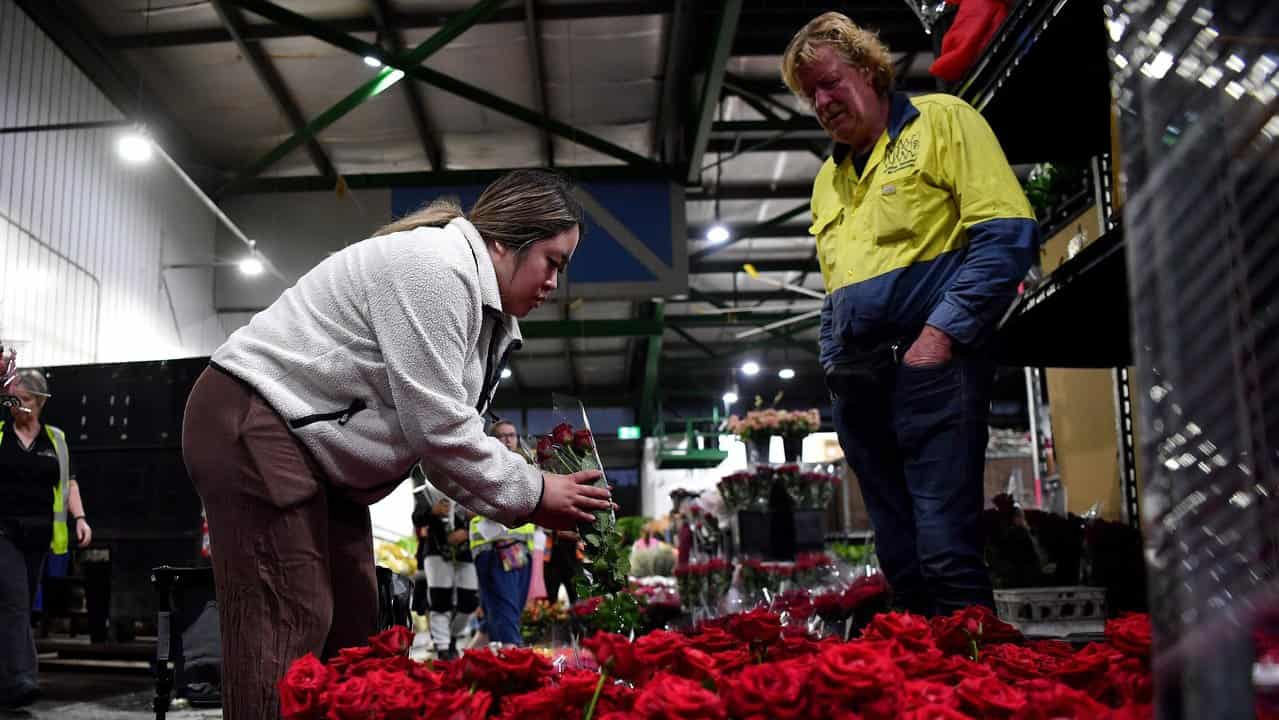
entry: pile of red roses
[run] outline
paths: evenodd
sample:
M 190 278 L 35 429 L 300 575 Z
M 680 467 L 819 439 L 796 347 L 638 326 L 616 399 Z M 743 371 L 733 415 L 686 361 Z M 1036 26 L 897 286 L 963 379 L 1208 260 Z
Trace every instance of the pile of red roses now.
M 557 672 L 545 657 L 529 649 L 467 651 L 459 660 L 422 664 L 405 657 L 411 635 L 401 627 L 371 638 L 371 647 L 345 650 L 325 665 L 310 655 L 295 662 L 279 686 L 283 717 L 290 719 L 365 720 L 560 720 L 590 717 L 602 720 L 839 720 L 991 718 L 1022 720 L 1098 719 L 1125 720 L 1151 717 L 1150 633 L 1148 616 L 1135 615 L 1108 622 L 1106 643 L 1093 643 L 1079 649 L 1060 641 L 1029 642 L 983 607 L 933 619 L 891 612 L 875 616 L 858 640 L 819 639 L 783 627 L 778 615 L 761 610 L 720 618 L 688 634 L 659 630 L 632 641 L 619 635 L 600 633 L 583 642 L 600 667 L 598 671 L 574 669 Z

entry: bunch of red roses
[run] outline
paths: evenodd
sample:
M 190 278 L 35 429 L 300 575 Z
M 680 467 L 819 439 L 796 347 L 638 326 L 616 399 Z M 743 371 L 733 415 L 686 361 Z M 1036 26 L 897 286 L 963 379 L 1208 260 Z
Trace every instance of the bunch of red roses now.
M 615 593 L 626 588 L 629 569 L 629 555 L 623 552 L 621 535 L 616 526 L 616 518 L 612 509 L 593 511 L 594 519 L 590 524 L 579 524 L 578 530 L 584 550 L 584 559 L 573 580 L 576 593 L 581 596 Z M 538 468 L 560 474 L 571 474 L 584 470 L 603 470 L 591 431 L 585 428 L 576 431 L 567 421 L 557 425 L 537 442 L 536 457 Z M 606 478 L 602 476 L 592 483 L 597 487 L 608 488 Z
M 579 669 L 557 672 L 546 658 L 531 650 L 469 651 L 459 660 L 420 664 L 406 658 L 408 632 L 399 629 L 374 637 L 370 648 L 346 650 L 325 665 L 309 655 L 295 662 L 279 686 L 284 718 L 339 720 L 474 720 L 490 717 L 506 720 L 877 720 L 883 718 L 942 720 L 970 718 L 1129 720 L 1151 717 L 1149 617 L 1139 614 L 1108 622 L 1106 641 L 1077 649 L 1061 641 L 1027 642 L 985 608 L 971 608 L 947 617 L 930 619 L 890 612 L 875 617 L 858 640 L 821 639 L 785 628 L 776 614 L 762 610 L 719 618 L 688 634 L 659 630 L 632 641 L 620 635 L 599 633 L 584 642 L 599 666 L 598 673 Z

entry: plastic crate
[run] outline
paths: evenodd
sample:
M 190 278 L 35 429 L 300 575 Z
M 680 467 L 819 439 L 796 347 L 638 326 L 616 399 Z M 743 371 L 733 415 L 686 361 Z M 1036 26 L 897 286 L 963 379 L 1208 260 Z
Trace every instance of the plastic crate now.
M 1061 586 L 1038 588 L 998 589 L 993 592 L 998 617 L 1015 626 L 1025 635 L 1043 637 L 1063 637 L 1071 635 L 1104 633 L 1106 614 L 1106 588 L 1078 586 Z

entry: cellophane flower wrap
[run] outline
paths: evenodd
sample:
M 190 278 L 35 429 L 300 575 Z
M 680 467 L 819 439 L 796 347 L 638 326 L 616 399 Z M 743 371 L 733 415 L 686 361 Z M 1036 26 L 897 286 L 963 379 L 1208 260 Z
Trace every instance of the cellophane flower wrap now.
M 579 597 L 615 593 L 626 588 L 629 565 L 629 549 L 623 547 L 623 539 L 617 528 L 615 512 L 611 509 L 594 511 L 595 521 L 589 524 L 579 524 L 578 531 L 585 549 L 580 575 L 573 580 Z M 584 470 L 603 470 L 584 407 L 579 400 L 554 394 L 553 400 L 556 410 L 565 415 L 566 420 L 555 426 L 550 433 L 538 439 L 536 452 L 537 466 L 548 472 L 568 475 Z M 591 484 L 603 488 L 608 488 L 606 477 L 602 475 Z M 570 416 L 578 422 L 576 426 L 569 421 Z

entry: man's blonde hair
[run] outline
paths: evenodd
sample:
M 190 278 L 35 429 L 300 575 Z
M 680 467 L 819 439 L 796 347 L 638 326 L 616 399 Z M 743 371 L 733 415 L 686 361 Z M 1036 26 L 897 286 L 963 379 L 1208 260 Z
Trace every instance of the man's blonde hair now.
M 827 12 L 808 22 L 792 39 L 785 50 L 782 63 L 782 78 L 789 89 L 799 97 L 810 100 L 804 92 L 798 78 L 798 70 L 813 60 L 818 49 L 824 46 L 833 48 L 848 65 L 869 72 L 873 88 L 881 95 L 887 94 L 894 81 L 894 69 L 888 48 L 875 33 L 860 27 L 844 14 L 837 12 Z

